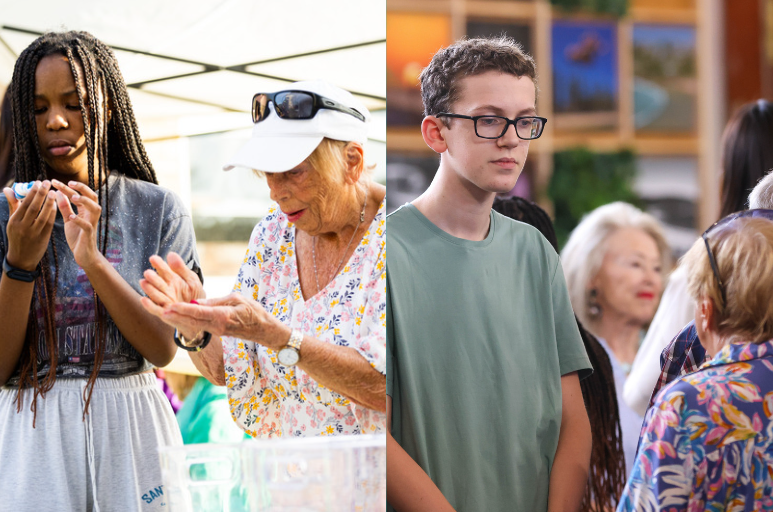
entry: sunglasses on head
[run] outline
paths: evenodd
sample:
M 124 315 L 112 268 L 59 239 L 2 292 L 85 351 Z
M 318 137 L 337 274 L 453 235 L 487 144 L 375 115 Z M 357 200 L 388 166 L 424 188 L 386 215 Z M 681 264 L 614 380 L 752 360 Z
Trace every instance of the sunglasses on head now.
M 334 110 L 354 116 L 361 121 L 365 122 L 365 116 L 356 110 L 333 100 L 312 92 L 295 90 L 288 90 L 271 93 L 258 93 L 254 95 L 252 102 L 252 119 L 254 124 L 264 120 L 270 115 L 269 102 L 273 103 L 276 114 L 283 119 L 305 120 L 313 118 L 320 109 Z
M 726 291 L 723 283 L 720 277 L 718 267 L 709 243 L 708 238 L 709 233 L 718 227 L 723 226 L 739 218 L 752 217 L 764 218 L 773 221 L 773 210 L 769 209 L 751 209 L 731 214 L 721 219 L 708 228 L 702 235 L 708 254 L 711 267 L 718 285 L 722 298 L 723 306 L 727 305 Z

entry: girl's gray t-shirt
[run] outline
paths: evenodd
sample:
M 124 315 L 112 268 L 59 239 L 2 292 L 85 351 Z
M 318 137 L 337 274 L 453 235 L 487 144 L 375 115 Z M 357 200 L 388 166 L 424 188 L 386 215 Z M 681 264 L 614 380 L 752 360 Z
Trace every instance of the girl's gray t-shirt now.
M 109 229 L 105 256 L 131 287 L 144 296 L 139 284 L 145 270 L 150 268 L 149 257 L 155 253 L 165 258 L 170 251 L 178 252 L 188 266 L 201 275 L 191 218 L 179 198 L 172 192 L 154 184 L 130 178 L 113 171 L 107 181 L 109 200 L 106 208 L 103 200 L 102 221 L 109 210 Z M 97 339 L 97 330 L 93 289 L 85 273 L 76 262 L 66 241 L 62 215 L 58 211 L 52 235 L 58 256 L 58 279 L 56 285 L 56 303 L 55 320 L 59 354 L 56 371 L 57 378 L 88 378 L 92 372 Z M 152 367 L 123 336 L 108 314 L 104 360 L 99 373 L 99 377 L 118 377 L 146 371 Z M 40 328 L 38 343 L 38 375 L 42 377 L 51 365 L 44 331 L 43 309 L 36 306 L 34 314 Z M 6 228 L 9 216 L 9 208 L 5 196 L 0 194 L 0 259 L 5 257 L 8 245 Z M 7 384 L 14 385 L 19 382 L 18 368 Z M 51 277 L 55 274 L 51 249 L 49 249 Z
M 387 221 L 387 394 L 392 397 L 391 434 L 432 479 L 457 512 L 547 510 L 548 484 L 560 433 L 562 402 L 561 376 L 577 371 L 583 379 L 592 369 L 576 325 L 558 255 L 537 229 L 492 212 L 490 232 L 484 241 L 456 239 L 433 224 L 412 205 L 405 205 L 390 215 Z

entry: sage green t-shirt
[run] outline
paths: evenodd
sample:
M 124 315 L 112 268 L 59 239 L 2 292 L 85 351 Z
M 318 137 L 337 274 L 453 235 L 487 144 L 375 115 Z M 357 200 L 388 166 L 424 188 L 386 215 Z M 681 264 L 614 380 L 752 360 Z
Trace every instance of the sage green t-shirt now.
M 387 394 L 392 397 L 392 435 L 427 473 L 458 512 L 546 511 L 549 477 L 559 437 L 561 418 L 561 376 L 578 370 L 582 379 L 592 371 L 573 315 L 559 257 L 538 230 L 492 211 L 489 233 L 483 242 L 455 238 L 434 225 L 412 205 L 404 205 L 387 218 Z

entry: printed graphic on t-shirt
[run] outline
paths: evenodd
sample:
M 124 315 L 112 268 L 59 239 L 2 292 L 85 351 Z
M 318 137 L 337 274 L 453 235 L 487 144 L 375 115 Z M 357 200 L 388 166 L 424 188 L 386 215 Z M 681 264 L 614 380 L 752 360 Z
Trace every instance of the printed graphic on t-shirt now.
M 95 313 L 94 290 L 84 270 L 71 259 L 60 258 L 59 275 L 56 293 L 57 297 L 55 314 L 56 336 L 58 343 L 58 375 L 68 377 L 88 377 L 91 373 L 99 336 L 106 336 L 105 352 L 100 374 L 104 376 L 120 375 L 139 370 L 143 363 L 142 357 L 131 344 L 126 341 L 112 320 L 108 316 L 104 334 L 98 333 Z M 123 240 L 120 223 L 114 222 L 109 225 L 106 259 L 116 268 L 123 260 Z M 44 308 L 38 305 L 36 312 L 39 327 L 38 352 L 39 375 L 44 375 L 49 369 L 50 355 L 44 327 Z M 59 251 L 70 249 L 58 246 Z M 52 265 L 52 276 L 55 269 Z

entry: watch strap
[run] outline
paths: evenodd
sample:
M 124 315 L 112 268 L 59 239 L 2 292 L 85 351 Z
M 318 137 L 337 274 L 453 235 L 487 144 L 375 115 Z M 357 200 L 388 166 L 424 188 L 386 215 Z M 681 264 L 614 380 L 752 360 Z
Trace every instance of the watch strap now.
M 24 270 L 13 266 L 9 264 L 6 256 L 3 259 L 3 270 L 8 277 L 15 280 L 26 282 L 33 282 L 40 274 L 40 270 L 38 267 L 33 271 Z
M 300 352 L 301 345 L 303 340 L 303 335 L 301 331 L 297 329 L 292 329 L 290 338 L 288 342 L 287 346 L 292 348 L 299 352 Z
M 206 331 L 202 331 L 202 334 L 193 339 L 188 340 L 175 328 L 174 341 L 177 346 L 187 351 L 196 352 L 203 350 L 208 345 L 211 340 L 212 334 Z

